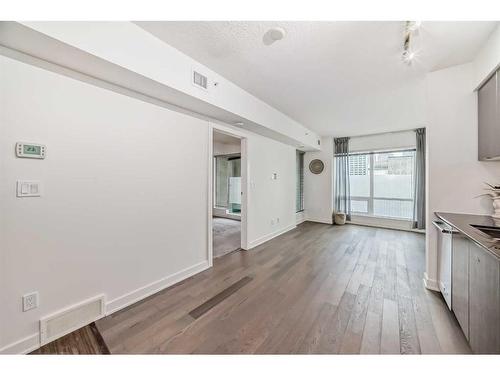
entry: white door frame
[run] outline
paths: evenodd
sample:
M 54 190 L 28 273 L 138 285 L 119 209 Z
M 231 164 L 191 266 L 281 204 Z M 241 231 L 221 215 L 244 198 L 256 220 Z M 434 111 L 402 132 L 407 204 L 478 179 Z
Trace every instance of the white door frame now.
M 208 263 L 211 268 L 213 264 L 213 159 L 214 155 L 213 150 L 213 134 L 214 130 L 228 135 L 240 139 L 241 143 L 241 176 L 242 180 L 241 187 L 242 191 L 241 204 L 241 241 L 240 248 L 248 250 L 247 240 L 248 212 L 248 178 L 249 170 L 247 152 L 247 138 L 244 133 L 234 130 L 227 126 L 220 125 L 215 123 L 209 122 L 208 131 L 208 206 L 207 210 L 208 250 Z

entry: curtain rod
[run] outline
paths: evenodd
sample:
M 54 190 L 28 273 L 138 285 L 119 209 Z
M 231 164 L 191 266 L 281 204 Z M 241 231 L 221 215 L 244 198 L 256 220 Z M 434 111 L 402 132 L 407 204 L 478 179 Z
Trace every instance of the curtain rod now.
M 399 152 L 407 152 L 416 151 L 416 147 L 401 147 L 403 148 L 381 149 L 376 150 L 358 151 L 350 151 L 347 153 L 334 153 L 334 156 L 357 156 L 364 155 L 377 154 L 381 154 Z
M 372 136 L 388 134 L 415 131 L 418 129 L 422 128 L 426 128 L 426 126 L 419 126 L 421 127 L 407 129 L 397 130 L 384 132 L 378 133 L 373 133 L 361 135 L 346 136 L 342 136 L 334 137 L 332 138 L 342 138 L 346 137 L 351 138 L 358 138 Z
M 405 152 L 416 151 L 415 147 L 411 148 L 391 149 L 380 150 L 362 151 L 357 151 L 349 152 L 349 155 L 355 156 L 360 155 L 381 154 L 391 153 L 400 152 Z

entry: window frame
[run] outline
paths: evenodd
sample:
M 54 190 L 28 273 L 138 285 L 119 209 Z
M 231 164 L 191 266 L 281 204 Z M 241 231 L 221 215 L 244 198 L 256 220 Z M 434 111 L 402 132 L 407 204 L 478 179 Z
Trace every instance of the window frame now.
M 213 158 L 213 181 L 212 179 L 213 185 L 212 190 L 213 200 L 212 207 L 218 209 L 225 209 L 225 210 L 229 209 L 229 178 L 229 174 L 226 182 L 227 194 L 225 205 L 218 205 L 217 197 L 218 189 L 217 191 L 218 175 L 218 162 L 217 164 L 218 159 L 224 159 L 228 162 L 232 160 L 239 159 L 241 160 L 241 153 L 231 153 L 233 154 L 228 154 L 214 155 Z
M 296 213 L 303 212 L 305 210 L 304 205 L 304 158 L 305 152 L 297 150 L 296 153 L 296 200 L 295 205 Z
M 362 216 L 383 219 L 387 219 L 403 221 L 413 221 L 413 215 L 409 218 L 402 217 L 375 215 L 374 212 L 374 202 L 378 200 L 412 202 L 414 207 L 414 196 L 411 198 L 398 198 L 376 197 L 374 195 L 374 175 L 375 175 L 373 166 L 374 164 L 374 155 L 377 154 L 401 152 L 413 152 L 412 190 L 414 190 L 415 176 L 415 156 L 416 148 L 406 148 L 404 149 L 396 149 L 379 151 L 359 152 L 354 152 L 349 154 L 349 157 L 360 155 L 369 155 L 369 166 L 367 170 L 369 174 L 369 197 L 357 196 L 350 196 L 351 206 L 351 214 L 355 216 Z M 352 210 L 352 201 L 363 202 L 367 202 L 367 212 L 361 212 Z M 349 174 L 351 176 L 350 171 Z

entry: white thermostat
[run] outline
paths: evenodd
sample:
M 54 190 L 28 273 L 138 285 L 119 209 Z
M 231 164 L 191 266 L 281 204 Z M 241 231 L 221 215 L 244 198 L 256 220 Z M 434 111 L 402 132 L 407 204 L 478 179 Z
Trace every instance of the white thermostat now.
M 16 153 L 17 157 L 24 158 L 31 158 L 44 159 L 46 154 L 46 146 L 44 145 L 31 143 L 18 142 L 16 145 Z

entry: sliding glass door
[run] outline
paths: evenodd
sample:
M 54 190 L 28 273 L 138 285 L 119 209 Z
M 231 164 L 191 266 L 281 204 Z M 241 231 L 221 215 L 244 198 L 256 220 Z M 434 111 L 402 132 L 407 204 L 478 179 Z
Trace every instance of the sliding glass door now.
M 214 195 L 214 203 L 215 207 L 220 208 L 228 208 L 228 188 L 229 168 L 229 164 L 226 157 L 220 156 L 214 158 Z
M 408 220 L 412 220 L 413 216 L 414 200 L 413 202 L 414 190 L 415 150 L 377 152 L 350 154 L 349 159 L 349 168 L 351 196 L 351 206 L 353 214 Z
M 225 208 L 229 214 L 230 213 L 239 214 L 241 211 L 241 155 L 223 155 L 214 157 L 214 208 Z

